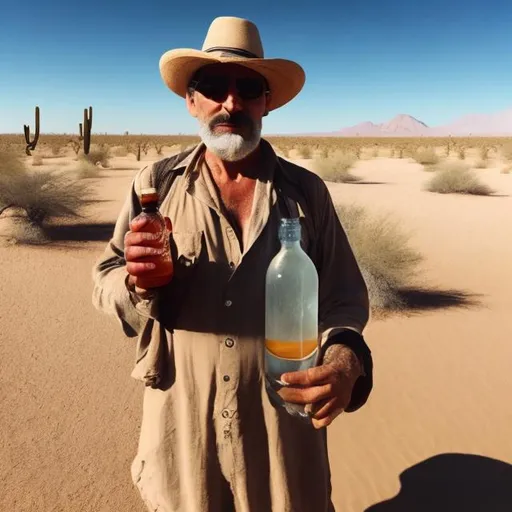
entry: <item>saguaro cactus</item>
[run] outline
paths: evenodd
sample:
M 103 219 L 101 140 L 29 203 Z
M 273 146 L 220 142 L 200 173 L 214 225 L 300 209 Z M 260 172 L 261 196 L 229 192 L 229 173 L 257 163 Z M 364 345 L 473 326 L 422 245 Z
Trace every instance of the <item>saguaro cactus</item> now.
M 83 136 L 84 144 L 84 155 L 89 153 L 91 137 L 92 119 L 92 106 L 89 107 L 89 113 L 86 108 L 84 111 Z
M 35 108 L 35 124 L 36 122 L 35 131 L 35 135 L 32 141 L 30 139 L 30 129 L 29 125 L 24 125 L 24 131 L 26 143 L 27 144 L 26 149 L 26 155 L 31 156 L 30 151 L 35 149 L 38 141 L 40 130 L 40 111 L 37 105 Z

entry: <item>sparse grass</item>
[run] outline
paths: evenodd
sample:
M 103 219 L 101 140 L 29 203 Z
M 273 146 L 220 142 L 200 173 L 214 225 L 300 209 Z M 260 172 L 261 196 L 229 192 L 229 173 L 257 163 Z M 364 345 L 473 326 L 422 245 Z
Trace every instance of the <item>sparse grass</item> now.
M 433 148 L 422 149 L 417 151 L 412 157 L 415 161 L 423 165 L 433 165 L 438 163 L 440 159 Z
M 399 310 L 404 306 L 399 293 L 401 289 L 408 287 L 416 274 L 418 265 L 423 259 L 420 253 L 410 247 L 410 236 L 400 225 L 399 220 L 394 220 L 390 215 L 370 215 L 364 207 L 352 205 L 337 205 L 336 209 L 341 222 L 344 228 L 368 288 L 372 310 Z
M 343 154 L 338 152 L 328 158 L 320 158 L 314 160 L 314 168 L 319 176 L 326 181 L 341 183 L 348 183 L 361 181 L 361 178 L 352 174 L 350 170 L 354 165 L 357 159 L 353 156 L 348 154 Z
M 17 221 L 18 226 L 23 223 L 26 227 L 25 231 L 18 229 L 16 232 L 20 242 L 26 241 L 23 237 L 28 237 L 33 243 L 36 237 L 37 228 L 42 228 L 45 221 L 50 218 L 57 217 L 81 217 L 79 211 L 91 197 L 92 190 L 86 182 L 74 179 L 67 172 L 45 171 L 31 171 L 26 169 L 20 159 L 12 160 L 11 156 L 0 153 L 0 168 L 8 165 L 9 173 L 0 173 L 0 215 L 12 209 L 24 211 L 25 215 L 23 219 Z
M 467 166 L 461 166 L 457 167 L 453 165 L 448 165 L 439 169 L 429 182 L 426 185 L 426 190 L 437 193 L 446 194 L 454 194 L 489 195 L 493 193 L 493 190 L 485 184 L 481 182 L 471 169 Z

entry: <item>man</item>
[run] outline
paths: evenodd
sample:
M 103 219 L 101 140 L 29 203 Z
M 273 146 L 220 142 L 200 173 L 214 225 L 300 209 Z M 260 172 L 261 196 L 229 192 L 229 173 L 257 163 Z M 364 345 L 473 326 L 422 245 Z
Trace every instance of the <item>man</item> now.
M 93 270 L 95 307 L 116 316 L 128 337 L 138 336 L 136 367 L 131 375 L 146 382 L 139 448 L 132 465 L 132 478 L 149 510 L 171 512 L 325 512 L 333 510 L 325 428 L 343 411 L 351 412 L 365 404 L 372 386 L 372 356 L 361 335 L 368 320 L 368 292 L 325 185 L 316 175 L 277 156 L 261 135 L 262 117 L 291 100 L 304 87 L 304 72 L 298 64 L 282 59 L 265 59 L 258 30 L 249 20 L 221 16 L 212 22 L 202 50 L 175 50 L 165 53 L 160 60 L 161 76 L 170 89 L 186 99 L 187 110 L 198 120 L 202 142 L 193 151 L 160 161 L 138 173 L 118 219 L 113 237 Z M 300 216 L 303 223 L 302 243 L 319 272 L 319 337 L 321 345 L 315 368 L 281 376 L 288 385 L 279 390 L 284 401 L 307 405 L 312 422 L 303 422 L 270 402 L 264 380 L 265 276 L 268 265 L 279 249 L 278 226 L 282 216 Z M 158 187 L 161 195 L 160 209 L 172 230 L 171 239 L 174 270 L 170 275 L 158 276 L 148 262 L 158 263 L 160 245 L 133 219 L 141 210 L 138 194 L 148 183 Z

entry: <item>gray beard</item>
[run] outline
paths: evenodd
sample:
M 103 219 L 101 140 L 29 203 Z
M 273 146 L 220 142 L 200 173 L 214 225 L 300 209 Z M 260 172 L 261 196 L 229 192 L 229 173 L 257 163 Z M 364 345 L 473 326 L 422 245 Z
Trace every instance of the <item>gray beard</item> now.
M 199 134 L 202 141 L 208 149 L 222 160 L 232 162 L 241 160 L 247 156 L 257 148 L 260 142 L 262 125 L 261 122 L 253 124 L 249 137 L 246 140 L 242 135 L 233 133 L 225 133 L 218 135 L 214 133 L 207 122 L 199 121 Z

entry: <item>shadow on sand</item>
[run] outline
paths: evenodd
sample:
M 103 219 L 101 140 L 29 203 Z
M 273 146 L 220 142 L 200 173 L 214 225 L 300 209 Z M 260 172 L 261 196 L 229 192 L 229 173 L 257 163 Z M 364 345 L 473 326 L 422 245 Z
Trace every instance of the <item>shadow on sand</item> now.
M 398 293 L 399 298 L 402 303 L 405 310 L 410 313 L 425 311 L 452 308 L 472 308 L 481 304 L 480 299 L 483 295 L 452 289 L 441 289 L 422 287 L 412 288 L 401 289 Z
M 115 225 L 114 223 L 78 223 L 74 224 L 53 225 L 45 227 L 44 231 L 46 235 L 51 241 L 70 242 L 77 242 L 100 241 L 108 242 L 111 238 L 113 234 Z
M 512 466 L 502 461 L 482 456 L 453 453 L 448 453 L 435 456 L 409 468 L 400 475 L 401 488 L 399 494 L 392 498 L 367 508 L 365 512 L 452 512 L 456 511 L 473 512 L 504 512 L 512 510 Z

